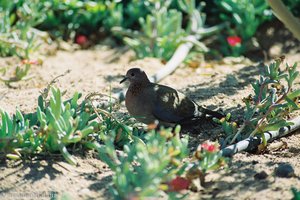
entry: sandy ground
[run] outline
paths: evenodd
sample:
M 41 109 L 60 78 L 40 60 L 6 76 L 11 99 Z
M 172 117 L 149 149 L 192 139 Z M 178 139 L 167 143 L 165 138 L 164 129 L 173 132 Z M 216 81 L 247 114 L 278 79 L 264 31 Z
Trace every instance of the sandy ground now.
M 56 55 L 45 58 L 42 66 L 34 66 L 29 73 L 35 78 L 14 84 L 15 88 L 9 88 L 2 84 L 0 86 L 1 101 L 0 108 L 11 113 L 17 108 L 25 112 L 31 112 L 35 110 L 39 93 L 54 77 L 61 74 L 70 69 L 70 73 L 60 79 L 55 85 L 67 91 L 66 98 L 71 96 L 74 91 L 80 91 L 85 95 L 91 92 L 99 92 L 106 93 L 118 91 L 123 87 L 118 83 L 128 68 L 135 66 L 143 68 L 150 76 L 163 66 L 159 60 L 151 58 L 136 61 L 132 61 L 133 53 L 129 51 L 124 52 L 120 49 L 110 49 L 105 46 L 98 46 L 91 50 L 79 50 L 74 52 L 58 51 Z M 37 197 L 45 199 L 67 197 L 71 199 L 112 199 L 107 187 L 111 180 L 111 172 L 104 163 L 91 154 L 76 156 L 79 163 L 78 167 L 69 166 L 61 157 L 44 158 L 30 161 L 6 162 L 0 162 L 0 199 L 33 199 Z M 296 133 L 280 140 L 287 142 L 287 146 L 284 150 L 271 152 L 261 155 L 245 153 L 240 153 L 234 156 L 227 169 L 207 174 L 207 186 L 196 193 L 191 192 L 189 199 L 292 199 L 291 186 L 300 189 L 300 134 Z M 200 104 L 212 109 L 219 108 L 232 113 L 235 120 L 240 120 L 244 105 L 242 99 L 252 91 L 251 84 L 263 70 L 258 63 L 247 59 L 225 59 L 221 61 L 210 61 L 200 63 L 201 67 L 195 69 L 183 66 L 174 73 L 163 80 L 160 84 L 166 84 L 183 92 Z M 278 45 L 269 48 L 268 55 L 274 56 L 285 52 L 287 62 L 292 63 L 300 60 L 299 49 L 284 49 L 285 43 L 279 43 L 283 47 L 278 50 Z M 295 176 L 291 178 L 282 178 L 274 176 L 274 169 L 281 163 L 288 163 L 292 165 L 295 171 Z M 216 140 L 216 135 L 209 133 L 221 130 L 217 128 L 213 130 L 202 130 L 191 134 L 191 141 L 196 144 L 208 139 Z M 13 58 L 2 58 L 0 62 L 0 66 L 6 66 L 17 61 Z M 255 179 L 255 175 L 263 171 L 268 175 L 265 179 Z M 124 103 L 120 112 L 126 113 Z

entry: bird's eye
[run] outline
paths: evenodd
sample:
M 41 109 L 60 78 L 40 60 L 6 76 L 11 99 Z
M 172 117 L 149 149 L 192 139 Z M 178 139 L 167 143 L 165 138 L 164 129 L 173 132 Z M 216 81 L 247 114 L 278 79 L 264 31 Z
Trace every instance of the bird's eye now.
M 131 76 L 135 76 L 135 74 L 133 73 L 131 73 Z

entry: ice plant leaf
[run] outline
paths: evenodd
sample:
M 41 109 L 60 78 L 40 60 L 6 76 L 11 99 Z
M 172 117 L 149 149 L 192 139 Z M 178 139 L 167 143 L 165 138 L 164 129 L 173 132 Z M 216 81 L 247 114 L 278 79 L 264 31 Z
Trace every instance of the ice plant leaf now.
M 293 125 L 293 123 L 285 121 L 286 120 L 279 120 L 281 121 L 277 121 L 273 123 L 267 125 L 261 130 L 265 132 L 270 131 L 274 131 L 278 130 L 283 127 L 286 126 Z
M 289 103 L 288 104 L 294 108 L 295 109 L 299 109 L 299 107 L 291 98 L 290 99 L 288 95 L 286 98 L 285 96 L 285 100 Z
M 73 165 L 77 165 L 77 161 L 75 159 L 67 150 L 66 146 L 62 145 L 64 144 L 59 143 L 58 146 L 59 144 L 59 149 L 63 156 L 67 161 L 69 163 Z
M 287 98 L 293 99 L 300 96 L 300 89 L 298 89 L 294 91 L 289 93 L 287 96 L 289 97 Z
M 44 110 L 45 103 L 43 98 L 42 95 L 39 95 L 38 100 L 38 108 L 39 106 L 41 110 Z
M 12 160 L 19 160 L 22 158 L 18 155 L 9 153 L 9 154 L 6 155 L 6 157 Z

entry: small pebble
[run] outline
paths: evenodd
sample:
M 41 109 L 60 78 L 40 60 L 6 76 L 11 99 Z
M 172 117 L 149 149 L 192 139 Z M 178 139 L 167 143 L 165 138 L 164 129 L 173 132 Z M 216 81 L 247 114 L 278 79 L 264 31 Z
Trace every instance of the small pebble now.
M 250 163 L 252 163 L 254 165 L 260 163 L 258 161 L 254 160 Z
M 268 175 L 265 171 L 262 171 L 254 175 L 254 178 L 258 180 L 266 179 Z
M 276 169 L 275 167 L 275 175 L 278 177 L 290 178 L 294 176 L 295 176 L 294 170 L 292 166 L 290 164 L 286 163 L 281 163 L 281 165 L 280 163 Z
M 84 197 L 84 198 L 88 199 L 89 196 L 91 192 L 88 188 L 84 188 L 79 191 L 79 195 L 80 197 Z

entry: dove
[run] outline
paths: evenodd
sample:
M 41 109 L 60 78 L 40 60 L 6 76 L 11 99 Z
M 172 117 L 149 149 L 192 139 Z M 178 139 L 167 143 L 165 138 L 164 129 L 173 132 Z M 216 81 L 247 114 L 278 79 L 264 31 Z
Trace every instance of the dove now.
M 129 86 L 125 98 L 125 105 L 130 115 L 138 121 L 148 125 L 156 122 L 156 120 L 163 126 L 172 127 L 177 124 L 181 125 L 190 124 L 197 121 L 198 123 L 212 117 L 221 118 L 225 116 L 218 112 L 207 109 L 199 105 L 194 101 L 190 99 L 182 93 L 170 87 L 150 82 L 150 81 L 145 72 L 139 68 L 130 68 L 127 72 L 123 79 L 120 82 L 120 84 L 126 81 L 129 81 Z

